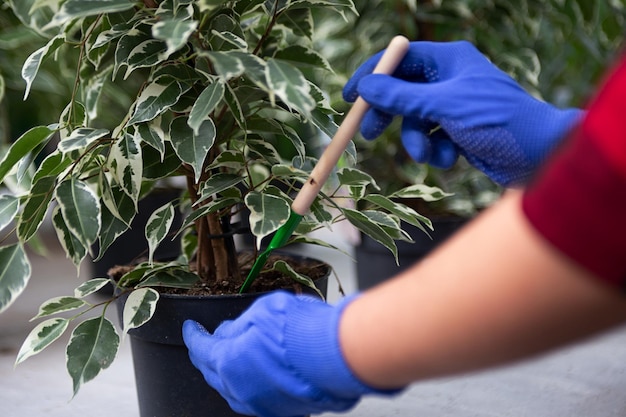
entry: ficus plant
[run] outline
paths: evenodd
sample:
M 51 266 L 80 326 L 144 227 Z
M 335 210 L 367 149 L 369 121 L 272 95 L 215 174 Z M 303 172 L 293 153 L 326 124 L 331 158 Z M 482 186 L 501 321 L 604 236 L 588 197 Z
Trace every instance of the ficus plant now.
M 316 162 L 316 148 L 334 134 L 342 115 L 331 108 L 323 79 L 333 70 L 319 50 L 315 13 L 332 11 L 341 19 L 357 12 L 351 0 L 115 0 L 93 1 L 76 0 L 14 1 L 7 3 L 23 25 L 41 35 L 42 41 L 22 65 L 25 100 L 43 63 L 57 63 L 60 76 L 74 79 L 64 110 L 22 134 L 4 149 L 0 161 L 0 226 L 6 242 L 0 248 L 0 311 L 5 310 L 18 298 L 31 277 L 28 247 L 49 218 L 67 257 L 78 267 L 87 259 L 99 259 L 131 223 L 137 213 L 139 201 L 166 181 L 180 184 L 180 196 L 152 212 L 145 229 L 149 249 L 145 260 L 135 265 L 116 282 L 116 294 L 94 304 L 89 296 L 112 282 L 110 277 L 95 277 L 79 285 L 73 293 L 47 300 L 35 315 L 39 321 L 17 355 L 17 364 L 38 353 L 72 328 L 66 351 L 67 366 L 75 391 L 113 362 L 119 346 L 120 333 L 104 314 L 118 295 L 128 295 L 121 334 L 148 321 L 158 306 L 159 292 L 170 286 L 182 291 L 213 280 L 243 282 L 246 270 L 239 262 L 231 231 L 233 217 L 245 217 L 257 241 L 277 230 L 289 218 L 291 200 Z M 350 146 L 333 176 L 289 242 L 333 246 L 308 235 L 313 231 L 345 219 L 396 254 L 396 240 L 411 240 L 401 227 L 401 220 L 426 230 L 432 227 L 428 219 L 402 203 L 403 198 L 437 199 L 446 196 L 441 190 L 419 184 L 382 194 L 372 177 L 355 167 L 355 146 Z M 155 260 L 154 251 L 162 241 L 179 236 L 182 254 L 174 260 Z M 311 281 L 285 263 L 265 267 L 279 270 L 302 282 Z M 184 216 L 181 227 L 171 227 L 177 210 Z

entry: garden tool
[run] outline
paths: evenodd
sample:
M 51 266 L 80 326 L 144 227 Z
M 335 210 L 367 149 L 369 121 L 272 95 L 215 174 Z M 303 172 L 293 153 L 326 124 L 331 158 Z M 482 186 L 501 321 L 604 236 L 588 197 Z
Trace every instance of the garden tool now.
M 239 292 L 242 293 L 246 292 L 265 264 L 272 251 L 284 246 L 302 219 L 307 213 L 313 202 L 351 140 L 356 134 L 363 118 L 369 106 L 360 96 L 354 103 L 336 132 L 331 141 L 319 159 L 307 180 L 303 185 L 293 201 L 289 219 L 275 233 L 268 246 L 256 259 Z M 407 52 L 409 47 L 409 40 L 403 36 L 397 36 L 392 39 L 373 72 L 383 74 L 392 74 Z

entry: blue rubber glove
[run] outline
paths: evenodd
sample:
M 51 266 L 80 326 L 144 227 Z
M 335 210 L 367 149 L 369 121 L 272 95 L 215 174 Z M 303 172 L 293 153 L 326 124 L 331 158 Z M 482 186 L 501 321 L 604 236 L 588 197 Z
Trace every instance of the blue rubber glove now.
M 393 394 L 399 391 L 379 391 L 362 384 L 349 370 L 343 358 L 338 339 L 338 322 L 344 309 L 351 299 L 347 299 L 335 307 L 309 296 L 297 296 L 284 292 L 275 292 L 259 299 L 236 320 L 223 322 L 211 336 L 199 323 L 188 320 L 183 324 L 183 339 L 188 348 L 191 361 L 202 373 L 206 381 L 226 399 L 233 410 L 241 414 L 263 417 L 293 417 L 328 411 L 345 411 L 354 406 L 362 395 L 372 393 Z
M 452 166 L 460 153 L 473 165 L 496 182 L 506 186 L 524 183 L 551 152 L 582 115 L 582 111 L 575 109 L 562 110 L 532 97 L 510 77 L 491 63 L 470 43 L 462 41 L 448 43 L 412 42 L 409 51 L 392 76 L 371 73 L 382 53 L 373 56 L 360 67 L 344 87 L 344 99 L 351 102 L 359 95 L 372 106 L 361 123 L 361 134 L 369 140 L 380 135 L 396 115 L 403 115 L 402 134 L 403 144 L 410 156 L 417 161 L 443 168 Z

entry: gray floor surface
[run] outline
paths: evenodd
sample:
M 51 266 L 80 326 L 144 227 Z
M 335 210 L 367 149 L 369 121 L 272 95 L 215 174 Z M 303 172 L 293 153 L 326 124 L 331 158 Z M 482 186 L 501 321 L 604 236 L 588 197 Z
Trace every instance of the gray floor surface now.
M 474 417 L 626 416 L 626 327 L 558 352 L 513 366 L 466 376 L 429 381 L 413 385 L 401 395 L 392 399 L 366 398 L 354 409 L 342 415 L 349 417 L 431 416 L 442 417 L 455 416 Z M 14 369 L 15 354 L 34 323 L 28 323 L 41 302 L 55 296 L 66 294 L 83 281 L 88 273 L 88 267 L 82 268 L 80 275 L 53 244 L 48 258 L 35 257 L 31 283 L 23 296 L 0 317 L 0 417 L 98 417 L 103 416 L 138 417 L 138 412 L 129 344 L 124 343 L 114 364 L 93 381 L 86 384 L 73 399 L 71 381 L 65 370 L 63 341 L 59 341 L 43 354 L 30 358 Z M 329 261 L 335 268 L 347 293 L 355 291 L 354 262 L 347 256 L 330 250 L 314 248 L 307 251 L 309 255 Z M 326 236 L 346 251 L 351 252 L 341 229 Z M 338 299 L 336 284 L 330 283 L 329 302 Z M 327 413 L 322 417 L 332 417 L 340 414 Z

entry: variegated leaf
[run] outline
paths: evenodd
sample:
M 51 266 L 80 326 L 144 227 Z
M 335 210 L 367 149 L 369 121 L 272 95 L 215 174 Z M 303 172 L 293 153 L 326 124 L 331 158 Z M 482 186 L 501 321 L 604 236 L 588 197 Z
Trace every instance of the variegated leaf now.
M 413 209 L 405 205 L 397 203 L 390 199 L 382 195 L 372 194 L 365 197 L 364 199 L 390 212 L 406 222 L 415 226 L 426 232 L 424 225 L 433 231 L 432 223 L 428 218 L 420 214 Z
M 84 247 L 90 247 L 95 241 L 99 233 L 101 224 L 100 207 L 100 202 L 95 192 L 91 189 L 83 182 L 73 177 L 63 182 L 57 187 L 55 194 L 57 202 L 61 211 L 63 220 L 71 234 L 75 236 Z
M 95 293 L 106 286 L 112 281 L 107 278 L 95 278 L 87 281 L 83 283 L 74 290 L 74 296 L 78 298 L 83 298 Z
M 143 30 L 143 28 L 135 27 L 126 32 L 118 41 L 115 52 L 115 61 L 112 78 L 115 79 L 119 70 L 123 67 L 127 65 L 127 61 L 130 54 L 134 49 L 136 47 L 142 43 L 150 39 L 150 35 Z
M 215 195 L 226 190 L 231 189 L 241 183 L 244 179 L 242 176 L 233 174 L 220 173 L 213 175 L 202 184 L 201 195 L 196 204 L 202 203 L 203 202 Z
M 398 261 L 398 252 L 397 247 L 392 237 L 380 226 L 362 213 L 352 209 L 342 207 L 340 209 L 348 221 L 358 229 L 365 234 L 383 245 L 392 252 L 396 260 L 396 264 Z
M 380 189 L 376 183 L 372 176 L 360 170 L 354 168 L 350 168 L 346 167 L 341 169 L 337 172 L 337 176 L 339 180 L 341 185 L 350 186 L 358 186 L 362 187 L 371 186 L 378 190 Z
M 212 119 L 205 119 L 200 126 L 198 135 L 194 134 L 193 130 L 189 127 L 187 117 L 178 117 L 171 122 L 170 129 L 170 136 L 172 145 L 176 153 L 182 161 L 186 162 L 193 168 L 195 175 L 195 181 L 198 182 L 202 173 L 202 168 L 207 155 L 214 143 L 216 135 L 216 129 Z
M 273 270 L 278 271 L 288 276 L 297 282 L 313 290 L 324 300 L 324 296 L 316 286 L 311 278 L 305 275 L 301 274 L 296 271 L 289 265 L 283 261 L 276 261 L 273 266 Z
M 128 220 L 128 224 L 113 215 L 106 205 L 102 207 L 101 217 L 102 215 L 102 225 L 98 240 L 99 245 L 99 253 L 93 262 L 99 261 L 104 255 L 111 244 L 120 236 L 129 229 L 130 223 L 134 217 L 135 209 L 132 210 L 133 214 Z M 124 192 L 122 194 L 128 198 Z
M 131 292 L 124 305 L 123 314 L 123 334 L 126 334 L 131 329 L 139 327 L 151 319 L 156 309 L 159 298 L 159 293 L 153 289 L 149 288 L 141 288 Z
M 85 88 L 85 106 L 89 117 L 92 121 L 98 117 L 98 105 L 103 89 L 105 83 L 112 73 L 113 68 L 112 66 L 105 70 L 97 73 L 88 79 Z
M 58 176 L 68 169 L 72 163 L 72 159 L 57 150 L 49 154 L 40 164 L 33 178 L 33 183 L 36 182 L 42 178 L 47 176 L 52 177 Z
M 309 118 L 312 110 L 315 108 L 316 104 L 310 93 L 310 87 L 308 82 L 299 70 L 286 62 L 275 59 L 269 59 L 267 63 L 266 74 L 267 83 L 270 89 L 270 98 L 273 102 L 277 96 L 289 107 L 297 111 L 304 116 Z
M 99 14 L 119 12 L 131 9 L 136 5 L 132 0 L 67 0 L 62 5 L 59 11 L 54 15 L 53 19 L 50 23 L 50 26 L 57 26 L 65 24 L 76 18 L 99 15 Z
M 167 49 L 162 55 L 166 58 L 183 47 L 188 41 L 189 36 L 195 31 L 198 25 L 198 21 L 184 19 L 178 18 L 180 19 L 168 19 L 157 22 L 152 28 L 152 33 L 155 38 L 166 42 Z
M 117 354 L 119 348 L 120 338 L 113 324 L 103 316 L 90 319 L 83 322 L 75 328 L 72 334 L 66 350 L 66 361 L 67 369 L 73 381 L 74 395 L 78 392 L 82 384 L 91 380 L 97 376 L 101 370 L 108 368 Z
M 70 320 L 62 318 L 53 318 L 42 322 L 35 327 L 28 335 L 22 345 L 18 353 L 15 364 L 18 365 L 30 357 L 39 353 L 60 337 L 67 330 Z
M 65 43 L 65 34 L 54 36 L 48 43 L 31 54 L 26 60 L 22 68 L 21 74 L 26 83 L 25 93 L 24 94 L 24 101 L 28 96 L 34 80 L 38 72 L 40 66 L 44 59 L 45 59 L 52 55 L 59 47 Z
M 134 112 L 128 123 L 131 125 L 152 120 L 167 109 L 178 102 L 181 96 L 185 93 L 186 89 L 181 83 L 169 76 L 162 76 L 148 85 L 141 93 L 137 99 Z
M 17 232 L 20 240 L 25 242 L 33 237 L 41 225 L 44 219 L 51 201 L 53 197 L 56 180 L 55 176 L 48 176 L 38 179 L 32 186 L 29 197 L 25 204 L 19 219 Z
M 133 48 L 130 52 L 126 60 L 126 71 L 124 76 L 124 80 L 128 78 L 135 69 L 142 68 L 151 67 L 167 59 L 167 57 L 164 53 L 166 46 L 165 42 L 153 39 L 148 39 Z
M 31 276 L 31 266 L 24 250 L 21 244 L 14 244 L 0 247 L 0 313 L 6 310 L 24 290 Z
M 67 256 L 77 268 L 77 274 L 79 266 L 88 253 L 87 247 L 70 231 L 62 215 L 60 208 L 58 206 L 53 210 L 52 217 L 52 223 L 59 241 Z
M 66 153 L 71 151 L 85 148 L 95 141 L 105 136 L 110 132 L 106 129 L 82 128 L 78 128 L 72 132 L 69 136 L 65 138 L 59 143 L 58 148 L 60 151 Z
M 155 272 L 139 282 L 138 287 L 156 286 L 163 287 L 188 289 L 193 288 L 197 283 L 200 277 L 196 274 L 179 268 L 169 268 Z
M 87 303 L 79 298 L 66 296 L 59 297 L 55 297 L 44 302 L 39 308 L 38 314 L 34 317 L 31 321 L 35 319 L 41 318 L 60 313 L 77 309 L 82 307 L 86 305 Z
M 129 227 L 137 211 L 137 205 L 135 200 L 126 193 L 112 176 L 108 175 L 105 173 L 101 173 L 99 179 L 99 188 L 102 201 L 106 209 L 102 210 L 103 214 L 106 210 L 114 217 L 118 219 Z M 103 226 L 106 224 L 103 217 Z
M 142 150 L 139 142 L 139 138 L 134 135 L 126 134 L 112 145 L 108 161 L 108 164 L 115 179 L 125 193 L 134 201 L 138 201 L 141 187 L 143 172 Z
M 282 198 L 257 192 L 251 192 L 246 195 L 245 202 L 250 211 L 249 219 L 252 232 L 259 240 L 275 231 L 286 222 L 290 215 L 291 210 L 289 203 Z
M 39 148 L 43 144 L 50 139 L 54 131 L 48 127 L 40 126 L 31 129 L 14 141 L 8 150 L 0 161 L 0 184 L 9 172 L 11 172 L 14 167 L 34 150 Z
M 3 100 L 5 95 L 6 87 L 6 82 L 4 78 L 0 72 L 0 102 L 1 104 Z
M 0 230 L 2 230 L 7 226 L 12 223 L 17 214 L 19 210 L 20 204 L 18 198 L 12 195 L 6 194 L 0 196 Z
M 164 205 L 153 212 L 148 219 L 145 228 L 145 235 L 148 242 L 149 250 L 149 263 L 153 264 L 153 257 L 154 253 L 161 241 L 165 239 L 170 230 L 174 219 L 175 211 L 173 203 L 170 202 Z
M 332 68 L 326 59 L 316 51 L 301 45 L 291 45 L 279 51 L 275 54 L 275 58 L 289 62 L 296 66 L 308 66 L 316 68 L 321 68 L 332 73 Z
M 223 82 L 215 82 L 206 87 L 205 89 L 198 97 L 192 108 L 188 121 L 189 126 L 193 129 L 194 134 L 198 134 L 201 125 L 206 120 L 222 99 L 225 93 L 225 88 Z
M 156 127 L 154 123 L 142 123 L 137 125 L 136 126 L 135 135 L 139 137 L 140 140 L 146 143 L 154 149 L 158 151 L 160 155 L 162 163 L 165 155 L 165 141 L 164 132 L 159 128 L 153 128 Z
M 393 193 L 392 197 L 401 198 L 419 198 L 425 201 L 430 202 L 437 201 L 443 198 L 454 195 L 453 194 L 444 192 L 443 190 L 438 187 L 434 187 L 423 184 L 415 184 L 402 189 L 394 193 Z

